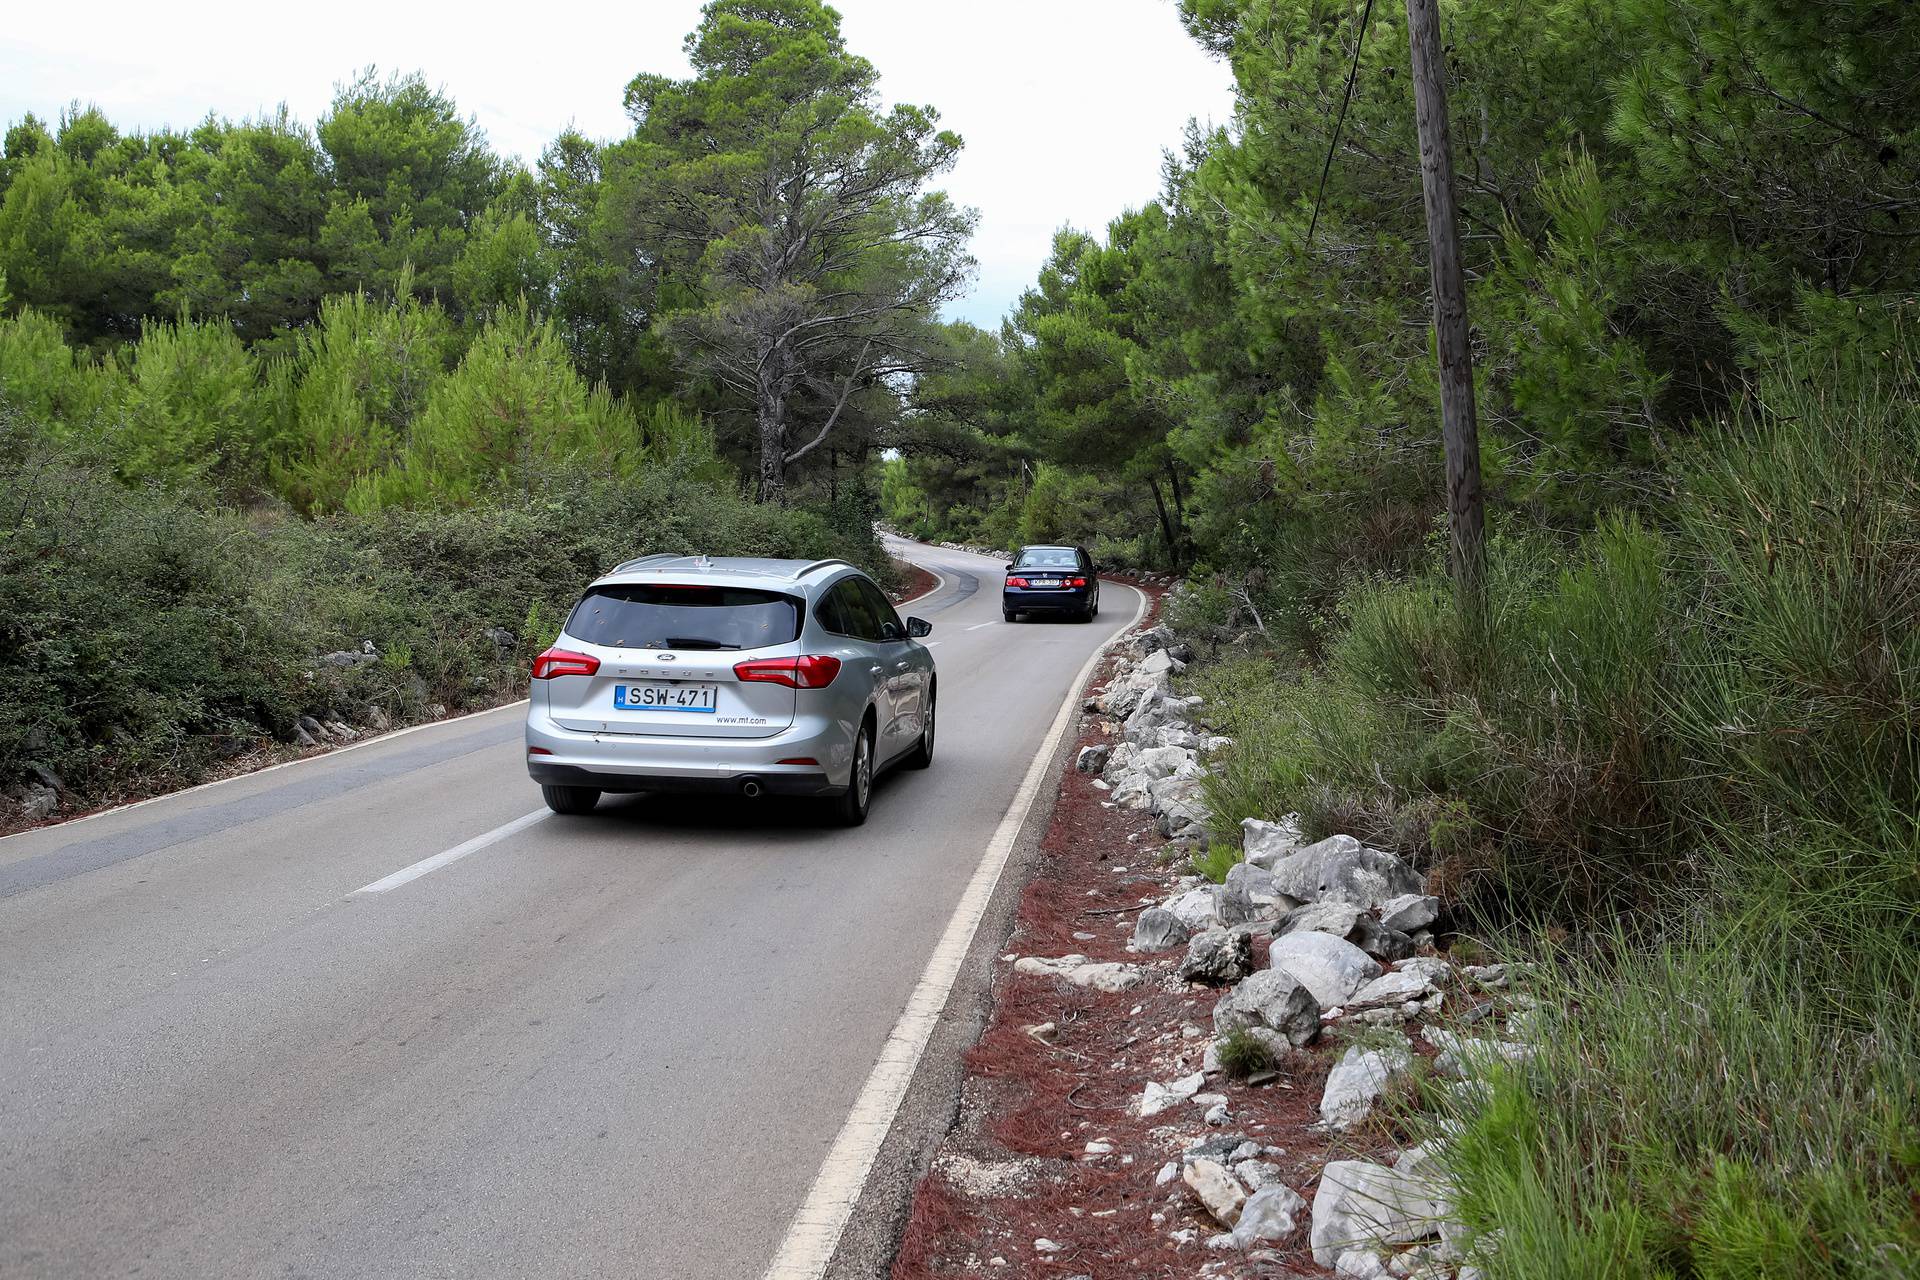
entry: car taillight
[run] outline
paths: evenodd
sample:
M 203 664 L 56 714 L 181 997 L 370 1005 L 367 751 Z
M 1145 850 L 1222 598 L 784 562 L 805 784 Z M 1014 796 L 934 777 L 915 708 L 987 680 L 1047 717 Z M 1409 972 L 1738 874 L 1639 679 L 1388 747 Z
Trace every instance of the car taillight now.
M 532 668 L 532 679 L 540 680 L 573 675 L 591 676 L 596 673 L 600 664 L 597 658 L 589 655 L 554 647 L 539 654 L 534 660 Z
M 1087 584 L 1087 579 L 1084 577 L 1076 577 L 1071 579 L 1069 585 L 1075 588 L 1084 588 Z
M 822 688 L 832 683 L 841 668 L 840 659 L 827 655 L 797 656 L 746 661 L 735 665 L 734 673 L 738 681 L 775 683 L 794 688 Z
M 1019 576 L 1008 577 L 1006 585 L 1012 587 L 1026 588 L 1030 585 L 1027 578 Z

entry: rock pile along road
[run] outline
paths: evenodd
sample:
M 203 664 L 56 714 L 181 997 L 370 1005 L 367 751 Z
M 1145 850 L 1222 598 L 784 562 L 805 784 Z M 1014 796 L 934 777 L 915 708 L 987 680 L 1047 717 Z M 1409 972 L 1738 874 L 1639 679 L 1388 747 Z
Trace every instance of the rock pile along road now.
M 88 819 L 0 840 L 0 1273 L 9 1277 L 470 1276 L 474 1275 L 756 1277 L 769 1264 L 1086 659 L 1134 615 L 1135 592 L 1112 585 L 1097 622 L 1007 625 L 999 615 L 1000 560 L 896 543 L 893 549 L 940 574 L 940 586 L 903 610 L 934 622 L 942 724 L 934 768 L 886 776 L 864 828 L 838 830 L 805 805 L 711 797 L 609 797 L 590 818 L 547 816 L 524 770 L 517 705 Z

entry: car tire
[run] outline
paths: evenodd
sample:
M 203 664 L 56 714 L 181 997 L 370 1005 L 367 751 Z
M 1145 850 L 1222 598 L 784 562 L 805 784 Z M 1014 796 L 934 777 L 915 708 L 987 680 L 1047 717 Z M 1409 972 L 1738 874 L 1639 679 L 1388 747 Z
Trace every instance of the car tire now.
M 847 789 L 831 801 L 834 817 L 839 824 L 850 827 L 862 825 L 868 816 L 874 771 L 873 731 L 870 723 L 863 723 L 855 742 L 854 753 Z
M 601 796 L 601 792 L 593 788 L 563 785 L 542 784 L 541 789 L 543 798 L 548 808 L 557 814 L 570 815 L 583 815 L 593 812 Z
M 932 764 L 937 723 L 937 693 L 930 692 L 927 705 L 921 738 L 915 747 L 903 760 L 903 767 L 909 769 L 926 769 Z
M 1003 609 L 1003 620 L 1008 623 L 1017 623 L 1019 615 L 1016 611 Z

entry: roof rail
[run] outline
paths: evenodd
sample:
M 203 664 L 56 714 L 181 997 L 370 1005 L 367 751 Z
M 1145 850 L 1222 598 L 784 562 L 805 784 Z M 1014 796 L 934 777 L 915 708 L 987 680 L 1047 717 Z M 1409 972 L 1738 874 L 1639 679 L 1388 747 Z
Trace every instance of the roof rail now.
M 851 562 L 840 558 L 830 558 L 811 562 L 794 571 L 790 576 L 790 580 L 797 581 L 816 571 L 830 567 L 839 566 L 849 568 L 856 568 Z
M 610 572 L 615 573 L 627 572 L 644 567 L 683 558 L 672 553 L 654 553 L 623 562 L 615 566 Z

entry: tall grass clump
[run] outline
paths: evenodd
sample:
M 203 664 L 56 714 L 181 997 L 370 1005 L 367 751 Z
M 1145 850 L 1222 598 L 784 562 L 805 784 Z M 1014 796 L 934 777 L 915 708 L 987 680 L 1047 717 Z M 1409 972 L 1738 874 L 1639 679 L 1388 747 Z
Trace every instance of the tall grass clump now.
M 1500 1082 L 1489 1102 L 1463 1116 L 1456 1149 L 1462 1212 L 1500 1242 L 1485 1263 L 1488 1276 L 1695 1276 L 1729 1280 L 1920 1275 L 1920 703 L 1920 410 L 1911 347 L 1892 343 L 1880 351 L 1786 359 L 1762 378 L 1734 421 L 1699 444 L 1683 473 L 1691 499 L 1675 523 L 1673 588 L 1687 606 L 1667 614 L 1673 659 L 1652 700 L 1657 747 L 1677 768 L 1653 789 L 1673 821 L 1672 858 L 1648 917 L 1542 969 L 1547 1005 L 1563 1012 L 1531 1070 Z
M 1604 959 L 1566 959 L 1542 969 L 1538 994 L 1557 1013 L 1529 1068 L 1498 1079 L 1484 1101 L 1447 1118 L 1459 1214 L 1484 1243 L 1476 1258 L 1489 1278 L 1578 1277 L 1711 1277 L 1722 1280 L 1920 1275 L 1920 1136 L 1920 1023 L 1910 997 L 1920 973 L 1915 951 L 1889 949 L 1875 979 L 1895 983 L 1861 1005 L 1825 986 L 1799 938 L 1729 933 L 1726 920 L 1708 915 L 1657 941 L 1616 935 Z

